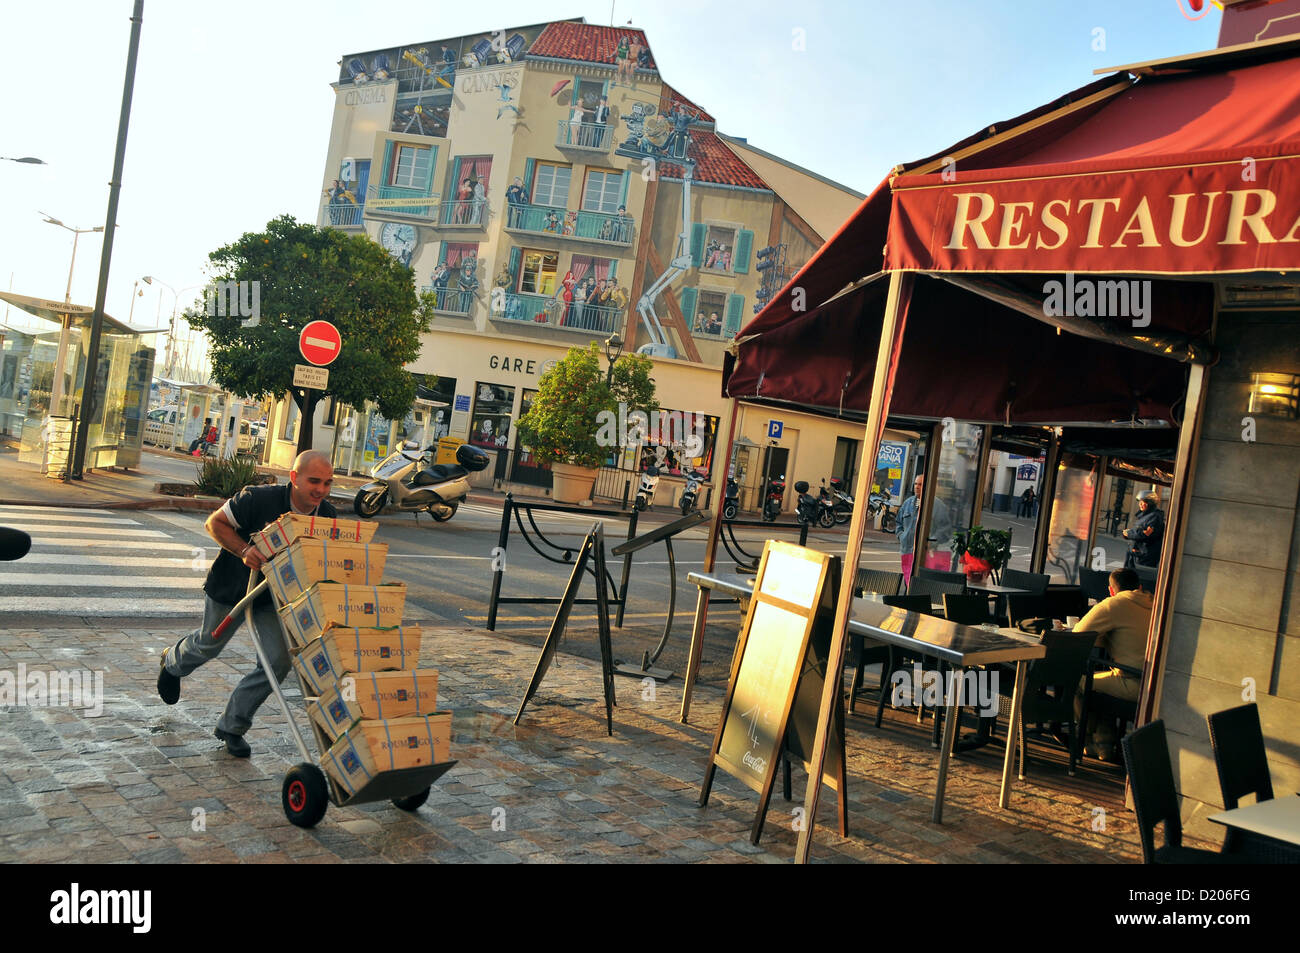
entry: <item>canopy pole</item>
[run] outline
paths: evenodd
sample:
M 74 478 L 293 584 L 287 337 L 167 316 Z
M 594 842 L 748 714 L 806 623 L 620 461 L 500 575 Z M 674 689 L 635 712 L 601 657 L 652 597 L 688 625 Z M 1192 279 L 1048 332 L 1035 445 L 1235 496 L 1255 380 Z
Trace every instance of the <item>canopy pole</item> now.
M 1152 614 L 1152 628 L 1149 636 L 1137 720 L 1138 727 L 1151 721 L 1158 710 L 1163 680 L 1163 664 L 1168 645 L 1181 564 L 1180 551 L 1190 510 L 1194 473 L 1199 445 L 1199 432 L 1206 399 L 1208 367 L 1193 364 L 1190 370 L 1184 418 L 1181 422 L 1169 504 L 1166 514 L 1166 526 L 1157 573 L 1156 589 Z
M 928 448 L 923 479 L 923 489 L 920 506 L 916 516 L 912 570 L 913 578 L 918 569 L 927 567 L 926 561 L 930 551 L 929 539 L 934 500 L 937 493 L 939 465 L 941 456 L 944 427 L 943 422 L 935 422 L 930 429 Z M 904 580 L 906 587 L 910 589 L 911 577 Z
M 891 275 L 881 332 L 855 493 L 856 504 L 850 524 L 833 626 L 804 803 L 804 823 L 799 835 L 794 862 L 803 864 L 808 862 L 826 759 L 829 731 L 838 705 L 843 705 L 843 670 L 847 631 L 854 595 L 854 582 L 867 522 L 867 506 L 899 357 L 914 279 L 911 273 L 894 271 Z
M 1055 502 L 1057 479 L 1059 468 L 1061 438 L 1053 427 L 1048 447 L 1038 522 L 1036 526 L 1033 550 L 1031 554 L 1031 572 L 1042 573 L 1046 560 L 1046 553 L 1050 537 L 1050 528 Z

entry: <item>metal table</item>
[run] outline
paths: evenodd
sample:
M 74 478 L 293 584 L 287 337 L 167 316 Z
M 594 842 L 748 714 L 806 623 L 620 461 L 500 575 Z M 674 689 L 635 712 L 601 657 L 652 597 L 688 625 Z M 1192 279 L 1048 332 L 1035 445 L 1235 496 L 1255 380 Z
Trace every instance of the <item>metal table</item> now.
M 1300 795 L 1276 798 L 1211 815 L 1208 820 L 1236 829 L 1242 833 L 1243 846 L 1249 847 L 1250 841 L 1258 841 L 1269 847 L 1280 848 L 1281 853 L 1293 862 L 1300 857 Z
M 1045 649 L 1039 641 L 1016 632 L 990 630 L 954 624 L 934 617 L 909 612 L 885 605 L 878 597 L 855 598 L 848 632 L 947 662 L 959 672 L 971 666 L 1000 662 L 1016 662 L 1011 719 L 1005 737 L 1015 739 L 1018 728 L 1028 661 L 1045 656 Z M 744 604 L 752 595 L 754 577 L 730 573 L 688 573 L 688 581 L 699 587 L 680 721 L 685 724 L 689 711 L 689 703 L 702 652 L 704 620 L 711 593 Z M 958 720 L 958 691 L 948 695 L 932 821 L 940 823 L 948 768 Z M 1015 746 L 1010 740 L 1006 745 L 1000 791 L 999 806 L 1008 807 Z M 954 678 L 953 687 L 961 685 L 961 679 Z

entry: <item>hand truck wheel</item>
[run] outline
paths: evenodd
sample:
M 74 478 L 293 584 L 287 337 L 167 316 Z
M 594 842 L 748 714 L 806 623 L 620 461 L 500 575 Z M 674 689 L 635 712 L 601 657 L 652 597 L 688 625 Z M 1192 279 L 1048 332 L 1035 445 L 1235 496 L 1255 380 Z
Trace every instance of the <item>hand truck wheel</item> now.
M 329 802 L 328 788 L 324 773 L 313 764 L 300 763 L 286 773 L 282 787 L 282 806 L 287 819 L 296 826 L 307 828 L 315 826 L 324 816 Z
M 427 801 L 431 791 L 431 785 L 420 792 L 407 797 L 391 799 L 393 805 L 398 808 L 407 811 L 414 812 Z

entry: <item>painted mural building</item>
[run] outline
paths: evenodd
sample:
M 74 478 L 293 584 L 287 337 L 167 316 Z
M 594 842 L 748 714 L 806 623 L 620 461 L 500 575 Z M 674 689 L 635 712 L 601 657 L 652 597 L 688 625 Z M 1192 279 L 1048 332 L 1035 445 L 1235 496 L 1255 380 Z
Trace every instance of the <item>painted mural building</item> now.
M 727 406 L 719 391 L 723 352 L 744 321 L 753 316 L 859 204 L 862 195 L 718 132 L 714 116 L 664 81 L 643 31 L 592 25 L 575 19 L 342 56 L 317 224 L 367 234 L 415 272 L 417 288 L 435 294 L 437 317 L 411 370 L 421 382 L 417 403 L 404 421 L 386 421 L 364 408 L 330 407 L 320 416 L 315 446 L 331 448 L 340 471 L 365 472 L 402 440 L 454 436 L 498 455 L 486 477 L 550 486 L 515 440 L 515 423 L 536 393 L 541 375 L 572 346 L 619 336 L 625 348 L 652 356 L 662 407 L 717 419 Z M 809 475 L 829 476 L 837 458 L 837 435 L 853 433 L 853 425 L 792 413 L 785 416 L 784 460 L 766 460 L 752 472 L 790 465 Z M 295 409 L 283 404 L 273 430 L 272 460 L 288 460 L 296 434 Z M 769 413 L 740 422 L 740 432 L 766 448 Z M 695 463 L 717 476 L 708 450 Z M 842 467 L 857 459 L 840 448 Z M 632 468 L 635 458 L 610 461 Z

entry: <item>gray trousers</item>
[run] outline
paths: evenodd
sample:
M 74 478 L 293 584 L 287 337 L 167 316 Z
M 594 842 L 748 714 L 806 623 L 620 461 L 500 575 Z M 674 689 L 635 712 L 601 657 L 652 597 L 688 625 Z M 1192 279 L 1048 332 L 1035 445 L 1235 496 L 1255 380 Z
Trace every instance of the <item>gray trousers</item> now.
M 233 606 L 220 603 L 205 594 L 205 606 L 202 627 L 166 652 L 164 666 L 169 673 L 183 678 L 208 661 L 218 656 L 242 626 L 244 619 L 243 612 L 223 634 L 219 641 L 214 641 L 211 635 Z M 245 676 L 236 687 L 217 725 L 218 729 L 231 735 L 242 735 L 246 733 L 257 710 L 271 693 L 271 684 L 259 661 L 257 668 Z M 253 608 L 253 628 L 278 682 L 283 681 L 291 666 L 277 614 L 272 606 Z

